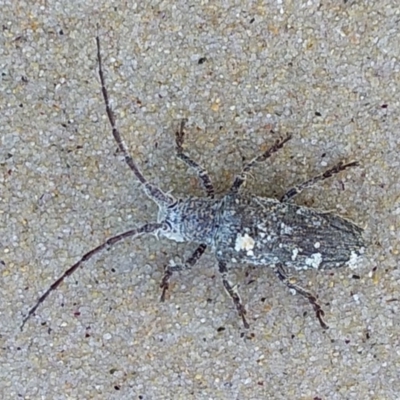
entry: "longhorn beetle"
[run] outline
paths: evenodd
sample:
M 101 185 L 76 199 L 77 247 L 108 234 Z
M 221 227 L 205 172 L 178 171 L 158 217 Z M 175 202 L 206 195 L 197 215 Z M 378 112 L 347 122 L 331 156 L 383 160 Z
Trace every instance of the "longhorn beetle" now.
M 291 138 L 291 134 L 276 141 L 269 149 L 246 164 L 226 194 L 219 199 L 215 198 L 213 185 L 206 170 L 184 153 L 183 149 L 185 120 L 181 122 L 180 127 L 175 136 L 177 157 L 196 172 L 208 197 L 204 198 L 189 197 L 178 200 L 146 180 L 128 151 L 116 125 L 115 116 L 111 108 L 105 82 L 100 47 L 100 40 L 97 35 L 96 40 L 97 47 L 98 69 L 104 103 L 113 136 L 127 164 L 134 173 L 146 195 L 159 206 L 157 222 L 149 223 L 110 238 L 100 245 L 86 253 L 81 259 L 67 270 L 42 295 L 23 320 L 21 329 L 37 309 L 60 284 L 80 266 L 104 249 L 108 248 L 129 237 L 134 238 L 146 234 L 165 237 L 178 242 L 192 242 L 198 245 L 191 257 L 181 264 L 170 263 L 164 267 L 164 275 L 160 286 L 162 290 L 161 301 L 165 301 L 165 295 L 173 272 L 192 268 L 198 261 L 206 249 L 210 248 L 215 255 L 224 288 L 232 299 L 245 328 L 250 328 L 246 318 L 246 311 L 235 285 L 228 280 L 229 264 L 244 264 L 273 267 L 279 279 L 288 287 L 308 299 L 311 304 L 322 327 L 328 328 L 323 319 L 324 313 L 315 296 L 295 283 L 287 272 L 288 268 L 299 270 L 311 268 L 320 269 L 335 268 L 343 266 L 355 268 L 364 250 L 362 235 L 362 229 L 350 221 L 332 213 L 309 208 L 292 203 L 293 198 L 305 189 L 348 168 L 358 166 L 357 161 L 346 164 L 341 162 L 323 173 L 288 190 L 279 200 L 259 197 L 242 193 L 241 189 L 249 173 L 256 164 L 264 162 L 287 143 Z

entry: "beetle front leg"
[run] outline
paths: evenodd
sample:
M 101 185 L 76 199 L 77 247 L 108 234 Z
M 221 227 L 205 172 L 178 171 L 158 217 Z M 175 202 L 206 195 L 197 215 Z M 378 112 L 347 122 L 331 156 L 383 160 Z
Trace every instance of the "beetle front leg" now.
M 191 257 L 190 257 L 182 264 L 174 264 L 170 263 L 169 265 L 164 265 L 164 273 L 163 278 L 161 282 L 160 287 L 162 289 L 162 293 L 160 299 L 161 302 L 164 302 L 166 293 L 169 287 L 169 280 L 173 273 L 173 272 L 187 269 L 191 269 L 198 261 L 205 251 L 207 247 L 205 244 L 200 244 L 194 252 Z
M 207 170 L 188 156 L 188 155 L 183 152 L 184 134 L 184 129 L 186 121 L 187 120 L 183 119 L 180 124 L 179 130 L 176 133 L 175 139 L 176 143 L 176 151 L 177 157 L 187 165 L 192 168 L 197 175 L 202 185 L 206 192 L 208 198 L 214 198 L 215 191 Z

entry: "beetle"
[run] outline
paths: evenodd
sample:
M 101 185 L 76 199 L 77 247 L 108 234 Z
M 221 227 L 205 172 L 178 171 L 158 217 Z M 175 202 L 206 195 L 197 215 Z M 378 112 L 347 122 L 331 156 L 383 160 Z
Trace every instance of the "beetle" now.
M 164 301 L 173 272 L 193 268 L 207 248 L 214 253 L 224 288 L 232 299 L 245 328 L 249 328 L 244 307 L 236 286 L 229 281 L 229 266 L 241 264 L 272 267 L 280 280 L 289 288 L 307 298 L 313 307 L 322 328 L 328 328 L 323 319 L 324 313 L 314 295 L 292 281 L 287 269 L 297 270 L 338 268 L 344 266 L 355 268 L 359 262 L 364 251 L 363 230 L 353 222 L 336 214 L 294 204 L 291 200 L 304 190 L 348 168 L 357 166 L 359 162 L 339 163 L 326 171 L 288 190 L 280 199 L 264 198 L 244 193 L 241 189 L 249 173 L 256 164 L 264 162 L 280 149 L 291 139 L 291 134 L 276 141 L 269 149 L 246 164 L 225 195 L 215 199 L 214 187 L 206 170 L 183 151 L 185 121 L 183 120 L 175 137 L 177 157 L 196 172 L 208 197 L 202 198 L 193 197 L 177 198 L 165 192 L 145 178 L 129 153 L 117 127 L 115 116 L 110 105 L 102 64 L 100 41 L 98 35 L 96 39 L 99 76 L 104 103 L 113 136 L 126 163 L 133 172 L 145 193 L 159 208 L 157 222 L 152 222 L 116 235 L 88 252 L 76 263 L 64 272 L 41 296 L 23 319 L 21 330 L 37 309 L 58 286 L 79 267 L 101 251 L 125 239 L 150 234 L 179 242 L 195 242 L 199 246 L 185 262 L 178 264 L 171 262 L 165 266 L 161 286 L 161 301 Z

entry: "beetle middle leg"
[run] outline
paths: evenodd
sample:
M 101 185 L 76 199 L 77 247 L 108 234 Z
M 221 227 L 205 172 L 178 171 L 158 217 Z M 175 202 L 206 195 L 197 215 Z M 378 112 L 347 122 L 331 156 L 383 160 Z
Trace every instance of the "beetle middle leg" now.
M 251 170 L 257 163 L 261 163 L 267 160 L 272 154 L 276 152 L 284 146 L 291 138 L 291 134 L 289 134 L 283 139 L 278 139 L 273 146 L 272 146 L 266 151 L 258 156 L 255 157 L 249 162 L 245 165 L 239 175 L 237 175 L 232 186 L 229 191 L 230 194 L 234 194 L 238 192 L 241 186 L 242 186 Z
M 275 270 L 275 272 L 280 280 L 290 289 L 292 289 L 307 299 L 313 307 L 320 324 L 323 329 L 328 329 L 328 327 L 322 318 L 325 314 L 323 310 L 319 304 L 318 305 L 317 299 L 314 295 L 295 283 L 291 282 L 290 276 L 287 272 L 282 264 L 278 264 Z
M 237 290 L 237 286 L 230 283 L 227 278 L 228 273 L 227 264 L 225 261 L 218 260 L 218 269 L 221 276 L 224 287 L 226 291 L 232 299 L 240 317 L 241 317 L 245 328 L 248 329 L 249 325 L 245 317 L 246 311 L 244 305 L 242 304 L 240 296 Z

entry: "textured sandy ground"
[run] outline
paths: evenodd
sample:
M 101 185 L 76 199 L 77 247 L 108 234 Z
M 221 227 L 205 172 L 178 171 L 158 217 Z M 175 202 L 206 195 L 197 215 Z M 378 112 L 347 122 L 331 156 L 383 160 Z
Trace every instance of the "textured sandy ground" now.
M 399 308 L 400 148 L 400 48 L 399 11 L 396 1 L 186 1 L 111 2 L 107 1 L 1 1 L 0 68 L 0 260 L 0 398 L 11 399 L 400 399 Z M 209 170 L 219 194 L 226 190 L 245 160 L 262 151 L 279 136 L 292 131 L 294 139 L 269 162 L 255 170 L 245 189 L 261 196 L 278 196 L 291 186 L 342 160 L 359 160 L 362 164 L 300 195 L 295 202 L 340 213 L 364 226 L 368 250 L 360 270 L 307 271 L 297 277 L 303 285 L 318 294 L 331 329 L 322 331 L 308 303 L 298 296 L 292 296 L 268 268 L 255 269 L 245 265 L 233 273 L 248 309 L 250 331 L 244 331 L 231 302 L 222 289 L 211 253 L 205 254 L 194 270 L 174 276 L 167 303 L 159 304 L 161 268 L 172 257 L 189 255 L 195 247 L 149 237 L 123 243 L 104 253 L 78 271 L 48 299 L 20 333 L 22 317 L 51 282 L 82 255 L 108 237 L 156 218 L 157 208 L 143 193 L 116 150 L 104 111 L 97 74 L 95 39 L 99 22 L 106 75 L 118 123 L 127 144 L 147 178 L 176 195 L 203 195 L 194 174 L 174 158 L 174 131 L 181 117 L 189 118 L 186 151 Z

